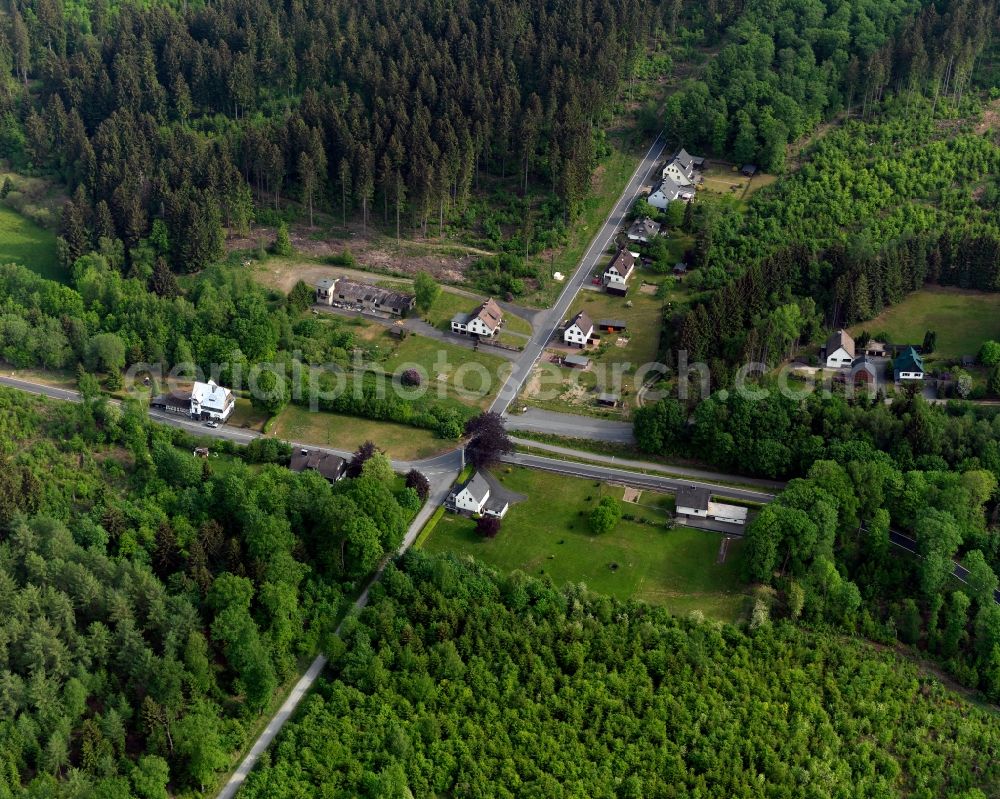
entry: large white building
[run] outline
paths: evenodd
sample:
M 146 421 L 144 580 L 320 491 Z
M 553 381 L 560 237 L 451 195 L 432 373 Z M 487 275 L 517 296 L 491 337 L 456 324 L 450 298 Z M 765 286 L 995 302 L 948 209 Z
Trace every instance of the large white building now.
M 200 419 L 224 422 L 229 418 L 235 408 L 235 399 L 231 390 L 217 385 L 212 379 L 205 383 L 195 382 L 191 394 L 191 415 Z
M 190 390 L 175 390 L 155 398 L 151 402 L 151 407 L 182 415 L 188 415 L 195 419 L 225 423 L 235 410 L 235 399 L 231 390 L 220 386 L 210 379 L 207 383 L 195 382 Z

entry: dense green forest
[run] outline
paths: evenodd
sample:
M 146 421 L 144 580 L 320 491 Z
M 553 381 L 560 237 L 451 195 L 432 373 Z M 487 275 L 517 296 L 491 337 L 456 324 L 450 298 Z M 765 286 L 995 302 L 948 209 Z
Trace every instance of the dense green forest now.
M 386 220 L 403 208 L 410 223 L 423 227 L 464 206 L 481 173 L 519 175 L 521 184 L 537 183 L 556 193 L 571 210 L 587 190 L 595 156 L 596 122 L 601 119 L 642 47 L 650 25 L 647 0 L 596 0 L 557 6 L 536 0 L 490 3 L 339 2 L 285 5 L 235 0 L 139 6 L 126 3 L 65 4 L 60 0 L 12 2 L 0 49 L 0 154 L 19 165 L 55 169 L 75 193 L 72 212 L 97 234 L 121 238 L 129 251 L 149 232 L 152 219 L 163 218 L 169 235 L 171 263 L 181 272 L 199 269 L 220 255 L 220 222 L 245 232 L 253 216 L 253 198 L 278 210 L 283 194 L 345 213 L 359 208 L 365 220 L 377 212 Z M 87 251 L 85 239 L 67 224 L 69 261 Z
M 93 378 L 83 376 L 83 403 L 54 405 L 5 389 L 0 393 L 0 665 L 0 797 L 164 797 L 168 779 L 173 789 L 209 785 L 251 735 L 253 720 L 268 706 L 278 685 L 298 672 L 299 661 L 324 646 L 349 597 L 387 551 L 396 549 L 421 498 L 394 476 L 385 457 L 376 453 L 358 464 L 358 476 L 331 486 L 315 473 L 296 474 L 271 462 L 288 460 L 288 446 L 270 440 L 245 449 L 216 441 L 209 459 L 194 458 L 189 435 L 151 424 L 138 404 L 115 405 L 100 396 Z
M 572 585 L 563 591 L 519 573 L 503 577 L 469 561 L 408 553 L 398 567 L 390 566 L 359 621 L 349 626 L 332 657 L 329 676 L 281 735 L 269 763 L 253 772 L 243 793 L 251 799 L 310 795 L 320 790 L 328 797 L 396 797 L 446 795 L 457 797 L 809 797 L 900 796 L 981 798 L 1000 791 L 996 715 L 966 705 L 897 657 L 827 632 L 808 633 L 786 623 L 771 625 L 765 611 L 750 632 L 676 616 L 640 603 L 623 604 Z
M 1000 699 L 1000 609 L 993 596 L 1000 570 L 1000 539 L 987 521 L 996 521 L 996 491 L 1000 476 L 1000 415 L 957 404 L 946 408 L 928 404 L 918 395 L 899 397 L 890 405 L 874 401 L 851 402 L 840 396 L 794 399 L 774 390 L 766 400 L 752 399 L 740 392 L 710 397 L 695 408 L 690 426 L 686 411 L 674 400 L 663 400 L 636 413 L 636 435 L 639 446 L 651 452 L 692 453 L 721 468 L 759 475 L 796 478 L 748 529 L 748 559 L 753 579 L 778 585 L 793 616 L 820 619 L 862 631 L 869 638 L 918 644 L 943 661 L 960 681 Z M 888 545 L 889 527 L 914 537 L 921 557 L 902 557 Z M 948 577 L 956 557 L 974 573 L 960 592 Z
M 786 145 L 813 132 L 819 123 L 842 113 L 868 116 L 885 94 L 922 90 L 959 99 L 969 86 L 977 56 L 989 40 L 997 15 L 995 5 L 984 0 L 959 0 L 945 4 L 912 0 L 856 0 L 850 3 L 797 0 L 772 0 L 746 3 L 738 16 L 731 17 L 721 46 L 701 75 L 668 100 L 667 123 L 689 150 L 704 149 L 720 157 L 730 157 L 738 163 L 755 162 L 776 173 L 785 166 Z
M 996 602 L 998 555 L 995 531 L 986 529 L 984 507 L 996 493 L 997 479 L 992 473 L 975 469 L 962 472 L 898 470 L 884 454 L 876 453 L 864 461 L 817 461 L 805 479 L 794 479 L 775 501 L 763 509 L 747 530 L 747 559 L 751 576 L 781 589 L 787 612 L 794 618 L 823 619 L 889 644 L 897 639 L 919 647 L 940 660 L 961 683 L 981 690 L 994 701 L 1000 700 L 1000 606 Z M 916 541 L 917 555 L 905 555 L 890 545 L 889 529 L 902 531 Z M 970 573 L 961 586 L 952 578 L 953 559 L 961 560 Z

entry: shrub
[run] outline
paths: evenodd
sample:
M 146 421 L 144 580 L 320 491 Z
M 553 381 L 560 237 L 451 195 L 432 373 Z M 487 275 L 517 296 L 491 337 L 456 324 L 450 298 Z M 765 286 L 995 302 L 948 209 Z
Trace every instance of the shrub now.
M 481 536 L 491 539 L 496 537 L 500 530 L 501 526 L 501 520 L 494 516 L 484 515 L 477 520 L 476 529 Z

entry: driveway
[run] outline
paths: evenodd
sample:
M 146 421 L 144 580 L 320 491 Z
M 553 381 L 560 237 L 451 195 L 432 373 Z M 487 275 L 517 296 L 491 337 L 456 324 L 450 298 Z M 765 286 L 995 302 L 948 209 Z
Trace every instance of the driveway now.
M 456 335 L 439 329 L 419 318 L 411 317 L 404 319 L 391 319 L 362 313 L 357 311 L 318 305 L 312 306 L 317 312 L 352 318 L 359 318 L 379 324 L 389 329 L 398 326 L 405 328 L 409 333 L 429 338 L 453 345 L 472 350 L 477 350 L 475 339 L 466 336 Z M 517 361 L 522 353 L 493 346 L 485 345 L 478 347 L 481 351 L 496 355 L 511 361 Z

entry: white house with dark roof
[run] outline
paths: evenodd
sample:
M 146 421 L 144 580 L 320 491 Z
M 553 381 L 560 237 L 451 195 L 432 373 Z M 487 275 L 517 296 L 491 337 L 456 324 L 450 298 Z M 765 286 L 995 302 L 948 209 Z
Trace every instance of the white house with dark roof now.
M 682 186 L 693 185 L 695 182 L 695 159 L 682 148 L 665 166 L 662 172 L 662 179 L 672 178 L 677 184 Z
M 607 266 L 603 275 L 603 281 L 606 291 L 618 293 L 625 293 L 628 281 L 634 271 L 638 254 L 630 252 L 627 248 L 621 248 Z
M 470 314 L 458 313 L 451 319 L 451 329 L 454 333 L 466 335 L 477 335 L 483 337 L 493 337 L 500 329 L 503 323 L 503 317 L 502 310 L 493 299 L 489 298 Z
M 594 328 L 593 322 L 585 312 L 581 311 L 574 317 L 564 330 L 563 337 L 566 344 L 582 348 L 586 346 L 592 336 Z
M 484 476 L 477 471 L 464 483 L 458 486 L 448 496 L 446 504 L 450 509 L 460 512 L 465 512 L 475 515 L 487 515 L 503 518 L 509 507 L 509 503 L 506 499 L 498 498 L 493 499 L 491 486 Z
M 694 517 L 732 524 L 745 525 L 748 515 L 748 508 L 713 501 L 710 489 L 692 485 L 680 487 L 676 492 L 675 503 L 676 513 L 681 516 Z
M 827 368 L 837 369 L 850 367 L 856 357 L 854 340 L 847 332 L 841 329 L 831 335 L 826 344 L 825 356 Z
M 646 200 L 650 205 L 664 211 L 671 202 L 678 200 L 689 201 L 695 197 L 695 191 L 693 185 L 687 186 L 680 184 L 671 177 L 666 177 L 651 193 Z

